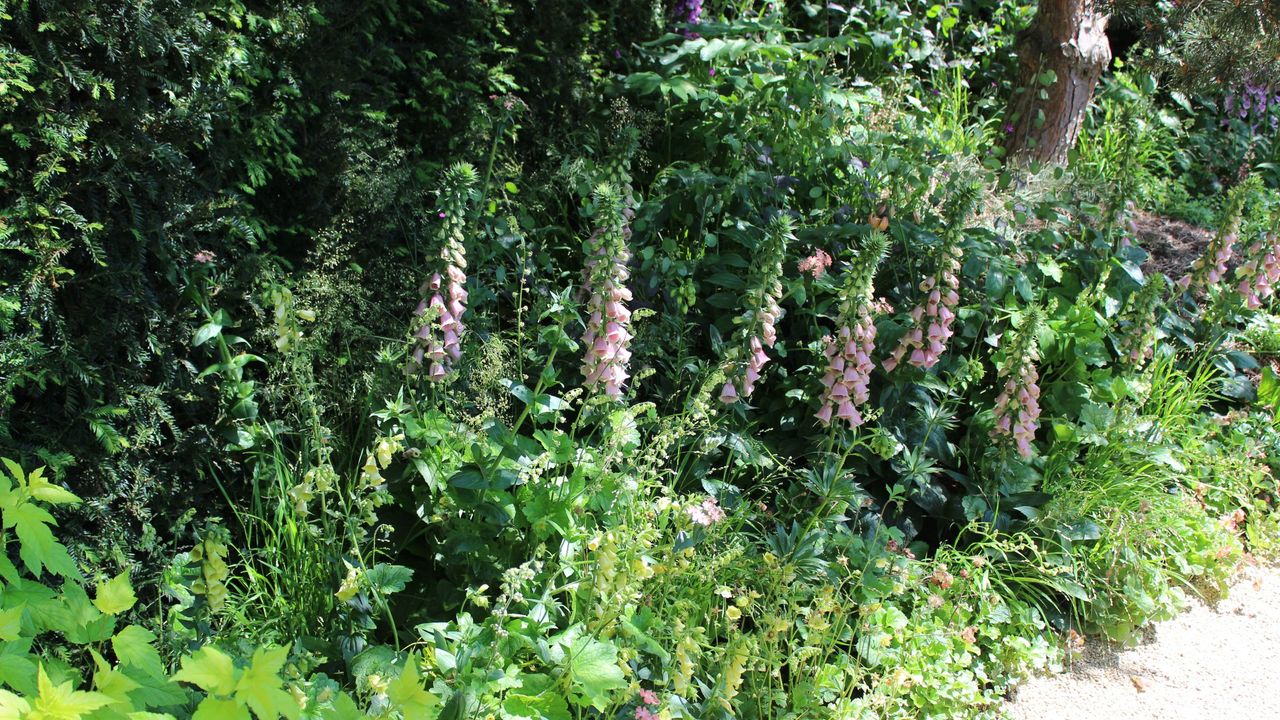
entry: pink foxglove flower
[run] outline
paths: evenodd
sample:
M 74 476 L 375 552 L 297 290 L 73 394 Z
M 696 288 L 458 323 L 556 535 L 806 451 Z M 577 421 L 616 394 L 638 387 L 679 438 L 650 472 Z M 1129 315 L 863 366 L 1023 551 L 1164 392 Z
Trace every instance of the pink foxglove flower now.
M 738 333 L 739 343 L 726 360 L 726 373 L 729 378 L 723 387 L 719 397 L 722 404 L 731 405 L 750 397 L 763 374 L 765 366 L 770 360 L 765 348 L 773 348 L 777 341 L 777 324 L 785 313 L 778 302 L 784 292 L 781 281 L 783 261 L 787 244 L 793 238 L 791 217 L 779 213 L 770 223 L 752 270 L 752 277 L 746 297 L 749 308 L 737 320 L 741 328 Z
M 995 423 L 990 436 L 997 441 L 1011 441 L 1020 456 L 1028 458 L 1034 454 L 1033 444 L 1040 414 L 1039 399 L 1038 374 L 1035 363 L 1038 358 L 1035 335 L 1040 319 L 1039 310 L 1032 310 L 1025 319 L 1015 338 L 1005 365 L 997 376 L 1005 381 L 995 404 Z
M 845 287 L 838 330 L 835 335 L 824 337 L 824 355 L 827 367 L 821 381 L 824 388 L 819 409 L 815 416 L 824 427 L 835 419 L 844 421 L 852 428 L 865 422 L 858 408 L 870 399 L 870 373 L 874 369 L 873 354 L 876 332 L 872 311 L 879 306 L 871 301 L 872 284 L 876 270 L 888 247 L 883 235 L 877 232 L 873 234 L 859 254 L 858 265 L 850 271 Z
M 427 376 L 432 381 L 444 380 L 462 355 L 461 343 L 465 330 L 463 322 L 468 296 L 466 285 L 465 217 L 470 191 L 478 179 L 474 168 L 466 163 L 457 163 L 446 172 L 441 196 L 442 209 L 438 215 L 443 220 L 439 234 L 438 268 L 422 286 L 420 292 L 422 298 L 415 311 L 420 326 L 414 335 L 416 346 L 411 356 L 410 370 L 416 370 L 424 364 L 428 365 Z
M 1194 293 L 1201 290 L 1206 290 L 1226 280 L 1229 263 L 1233 256 L 1245 204 L 1249 197 L 1258 186 L 1257 178 L 1251 178 L 1231 189 L 1228 194 L 1220 228 L 1205 250 L 1204 254 L 1193 263 L 1189 273 L 1178 281 L 1179 286 Z
M 959 302 L 959 275 L 961 264 L 961 250 L 958 243 L 953 243 L 943 250 L 940 270 L 941 284 L 936 274 L 926 277 L 919 285 L 920 292 L 925 293 L 923 301 L 910 312 L 911 324 L 890 356 L 882 364 L 886 372 L 892 372 L 905 359 L 911 365 L 926 369 L 933 367 L 945 351 L 947 341 L 955 334 L 953 327 Z
M 630 325 L 631 314 L 626 304 L 633 296 L 625 284 L 630 275 L 627 266 L 630 256 L 626 243 L 626 216 L 619 192 L 609 184 L 603 184 L 595 189 L 595 203 L 599 217 L 603 224 L 586 242 L 588 258 L 585 270 L 587 302 L 586 307 L 587 318 L 583 341 L 586 351 L 581 368 L 586 388 L 592 391 L 600 390 L 611 399 L 620 399 L 627 379 L 632 335 Z
M 1251 245 L 1248 250 L 1249 260 L 1236 269 L 1237 289 L 1248 309 L 1259 309 L 1264 301 L 1274 294 L 1277 283 L 1280 283 L 1280 243 L 1275 230 Z

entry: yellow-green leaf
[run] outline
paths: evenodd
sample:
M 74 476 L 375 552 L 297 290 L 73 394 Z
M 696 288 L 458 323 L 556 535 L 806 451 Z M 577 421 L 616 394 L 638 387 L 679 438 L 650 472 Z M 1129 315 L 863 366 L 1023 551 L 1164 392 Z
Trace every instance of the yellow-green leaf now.
M 30 712 L 25 716 L 25 720 L 78 720 L 93 711 L 110 704 L 111 699 L 99 693 L 76 691 L 70 681 L 56 685 L 48 678 L 42 664 L 38 668 L 38 695 L 31 703 Z
M 69 491 L 51 483 L 43 477 L 43 468 L 38 468 L 27 475 L 28 490 L 35 499 L 57 505 L 66 504 L 78 504 L 81 499 Z
M 429 710 L 438 705 L 440 701 L 438 697 L 424 688 L 419 678 L 417 656 L 411 654 L 406 660 L 405 668 L 397 679 L 389 684 L 387 691 L 388 700 L 399 709 L 406 718 L 426 717 Z
M 264 647 L 255 651 L 250 666 L 241 676 L 235 687 L 235 699 L 253 710 L 254 714 L 261 720 L 274 720 L 281 716 L 294 720 L 298 718 L 301 710 L 295 698 L 289 693 L 281 689 L 281 681 L 278 674 L 285 664 L 288 654 L 288 647 Z
M 208 693 L 216 695 L 229 695 L 236 690 L 236 673 L 231 657 L 211 646 L 205 646 L 194 654 L 183 658 L 181 662 L 181 669 L 172 677 L 175 681 L 193 683 Z
M 20 720 L 26 713 L 30 711 L 30 706 L 28 702 L 19 696 L 0 688 L 0 720 Z
M 20 605 L 0 612 L 0 641 L 11 642 L 19 638 L 21 629 L 21 622 L 24 606 Z
M 117 615 L 131 608 L 136 602 L 136 597 L 130 583 L 127 570 L 111 580 L 98 584 L 94 605 L 105 614 Z
M 207 696 L 200 704 L 192 716 L 192 720 L 251 720 L 248 710 L 232 700 L 225 700 Z

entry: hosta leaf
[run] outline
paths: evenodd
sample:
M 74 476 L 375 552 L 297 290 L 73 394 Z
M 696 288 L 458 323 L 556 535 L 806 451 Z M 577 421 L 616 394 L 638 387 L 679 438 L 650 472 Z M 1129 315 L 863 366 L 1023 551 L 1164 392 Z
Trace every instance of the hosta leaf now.
M 94 605 L 104 614 L 117 615 L 131 608 L 136 602 L 136 597 L 130 583 L 127 570 L 112 579 L 98 584 Z

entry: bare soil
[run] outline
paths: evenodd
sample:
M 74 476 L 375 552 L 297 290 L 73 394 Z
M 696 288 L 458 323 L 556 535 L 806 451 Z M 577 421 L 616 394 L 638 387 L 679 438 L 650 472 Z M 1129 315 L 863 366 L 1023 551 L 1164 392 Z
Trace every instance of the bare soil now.
M 1175 281 L 1187 273 L 1196 259 L 1201 256 L 1214 235 L 1214 232 L 1182 221 L 1155 215 L 1145 212 L 1137 212 L 1134 217 L 1137 238 L 1140 245 L 1152 255 L 1143 268 L 1145 273 L 1161 272 Z
M 1176 619 L 1157 624 L 1145 643 L 1127 650 L 1098 641 L 1087 642 L 1081 657 L 1074 660 L 1067 671 L 1057 675 L 1032 679 L 1020 688 L 1005 708 L 1013 720 L 1179 720 L 1208 719 L 1219 720 L 1280 718 L 1280 708 L 1276 704 L 1280 685 L 1280 567 L 1248 565 L 1237 578 L 1228 596 L 1213 607 L 1194 601 L 1191 608 Z

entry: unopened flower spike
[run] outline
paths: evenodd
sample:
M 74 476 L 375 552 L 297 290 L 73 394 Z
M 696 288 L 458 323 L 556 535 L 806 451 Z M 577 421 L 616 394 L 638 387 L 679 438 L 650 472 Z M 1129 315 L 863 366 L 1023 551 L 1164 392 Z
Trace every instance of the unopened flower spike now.
M 925 369 L 931 368 L 938 362 L 954 332 L 953 326 L 959 302 L 963 231 L 965 222 L 976 200 L 976 187 L 964 186 L 955 192 L 951 200 L 942 246 L 937 253 L 934 271 L 920 282 L 918 288 L 924 295 L 922 300 L 910 313 L 911 323 L 892 354 L 882 364 L 886 372 L 891 372 L 905 360 L 911 365 Z
M 465 287 L 467 262 L 465 244 L 466 212 L 472 191 L 478 180 L 474 166 L 460 161 L 445 172 L 440 193 L 442 221 L 437 237 L 437 254 L 434 271 L 420 289 L 421 300 L 414 312 L 420 325 L 414 335 L 416 345 L 409 364 L 409 371 L 416 372 L 427 366 L 429 380 L 442 381 L 461 357 L 461 342 L 465 329 L 463 322 L 468 294 Z
M 792 218 L 784 213 L 777 213 L 768 224 L 754 260 L 747 291 L 744 298 L 746 309 L 736 320 L 739 326 L 736 336 L 736 344 L 725 357 L 724 366 L 727 378 L 718 397 L 723 404 L 731 405 L 751 397 L 764 369 L 770 359 L 765 348 L 773 348 L 777 341 L 777 324 L 784 314 L 781 307 L 783 264 L 788 243 L 794 239 Z
M 874 363 L 871 359 L 876 333 L 872 309 L 873 278 L 889 247 L 883 232 L 877 230 L 872 233 L 850 265 L 846 275 L 836 333 L 823 338 L 827 367 L 821 381 L 824 387 L 819 410 L 815 416 L 825 427 L 835 420 L 845 421 L 851 427 L 860 426 L 864 420 L 858 408 L 869 400 L 869 382 Z
M 627 216 L 626 207 L 617 187 L 605 181 L 594 189 L 593 198 L 597 228 L 585 243 L 584 294 L 586 298 L 586 325 L 583 337 L 585 352 L 581 368 L 585 387 L 592 392 L 600 391 L 613 400 L 621 399 L 623 386 L 628 378 L 628 366 L 631 355 L 629 347 L 632 337 L 630 320 L 632 315 L 626 304 L 633 297 L 626 285 L 629 275 L 627 264 L 631 258 L 626 241 Z
M 1026 311 L 1021 325 L 1014 334 L 1005 359 L 997 377 L 1005 381 L 995 403 L 995 423 L 990 436 L 999 443 L 1010 443 L 1022 458 L 1030 458 L 1034 453 L 1033 444 L 1040 414 L 1038 376 L 1036 362 L 1039 358 L 1036 335 L 1043 318 L 1042 312 L 1038 307 Z
M 1158 274 L 1148 278 L 1142 287 L 1130 296 L 1129 302 L 1119 319 L 1121 336 L 1118 342 L 1118 349 L 1124 361 L 1138 368 L 1152 357 L 1157 339 L 1157 311 L 1167 285 L 1165 275 Z

